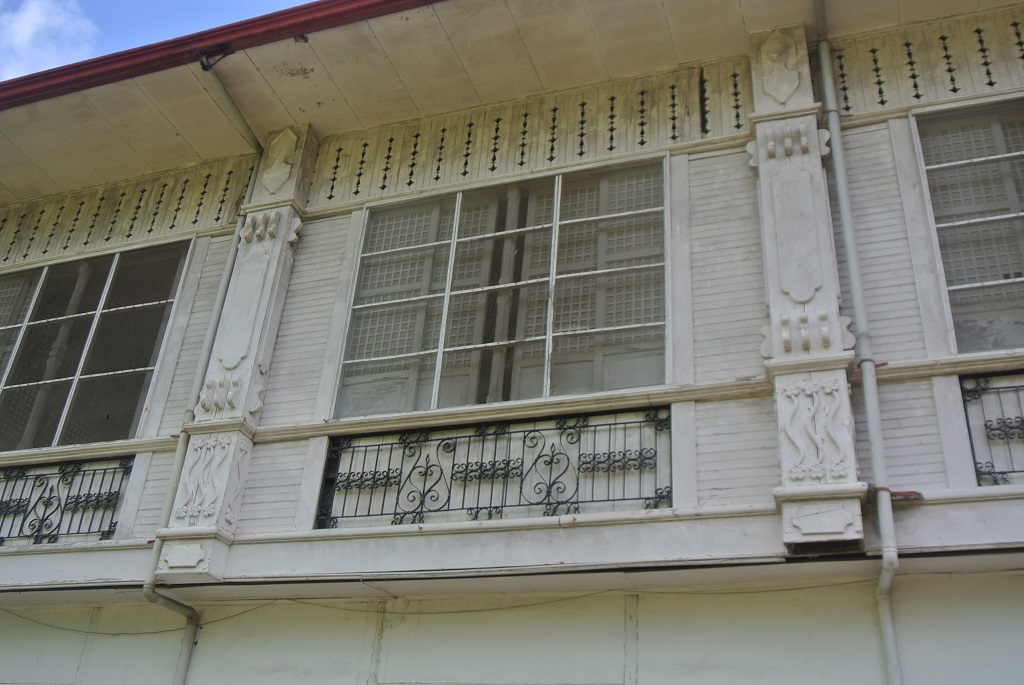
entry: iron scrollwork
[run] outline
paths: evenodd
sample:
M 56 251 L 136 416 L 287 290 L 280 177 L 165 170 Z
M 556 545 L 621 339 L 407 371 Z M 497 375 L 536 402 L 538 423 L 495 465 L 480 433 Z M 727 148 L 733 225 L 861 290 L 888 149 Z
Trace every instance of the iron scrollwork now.
M 1024 473 L 1024 469 L 1019 465 L 1024 457 L 1024 381 L 1019 372 L 1007 375 L 961 378 L 961 388 L 978 485 L 1004 485 L 1014 482 L 1014 474 Z
M 328 449 L 324 485 L 316 519 L 317 528 L 333 528 L 352 518 L 389 517 L 392 525 L 419 523 L 459 510 L 471 520 L 490 520 L 515 516 L 576 514 L 585 508 L 601 509 L 602 503 L 635 502 L 637 507 L 657 508 L 671 503 L 671 488 L 659 480 L 665 477 L 658 465 L 658 455 L 669 453 L 670 421 L 667 407 L 642 412 L 567 417 L 518 424 L 496 423 L 460 428 L 420 430 L 394 435 L 332 438 Z
M 406 433 L 400 439 L 404 446 L 403 459 L 406 464 L 412 464 L 406 469 L 401 484 L 398 499 L 398 509 L 393 516 L 392 525 L 398 525 L 405 523 L 423 523 L 425 513 L 443 510 L 449 502 L 450 488 L 443 469 L 439 461 L 424 450 L 424 445 L 429 442 L 430 434 L 423 431 L 416 433 Z M 452 439 L 445 439 L 438 445 L 439 451 L 453 453 L 456 445 Z
M 110 540 L 116 531 L 117 522 L 113 519 L 124 483 L 131 471 L 132 458 L 122 458 L 116 464 L 93 462 L 68 462 L 52 466 L 34 467 L 21 466 L 3 469 L 0 473 L 0 546 L 12 539 L 28 539 L 34 544 L 55 543 L 64 535 L 97 534 L 100 540 Z

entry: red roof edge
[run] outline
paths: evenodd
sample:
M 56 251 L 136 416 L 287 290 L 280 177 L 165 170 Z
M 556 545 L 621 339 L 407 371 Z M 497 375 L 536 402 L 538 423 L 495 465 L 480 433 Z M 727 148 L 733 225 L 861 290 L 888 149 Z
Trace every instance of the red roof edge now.
M 270 14 L 189 35 L 0 82 L 0 110 L 7 109 L 179 66 L 198 60 L 201 55 L 214 57 L 277 41 L 432 4 L 433 0 L 321 0 Z

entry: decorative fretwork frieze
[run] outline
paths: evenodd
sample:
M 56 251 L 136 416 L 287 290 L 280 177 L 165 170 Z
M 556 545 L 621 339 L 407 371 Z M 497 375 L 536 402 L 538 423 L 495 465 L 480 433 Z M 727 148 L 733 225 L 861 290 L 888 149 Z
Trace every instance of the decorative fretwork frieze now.
M 20 466 L 0 469 L 0 546 L 22 540 L 37 544 L 58 542 L 69 536 L 89 536 L 101 540 L 112 539 L 117 527 L 115 516 L 122 492 L 132 469 L 133 457 L 89 462 L 70 462 L 40 466 Z
M 397 435 L 335 438 L 330 443 L 325 481 L 317 527 L 334 528 L 349 520 L 377 519 L 394 524 L 417 523 L 464 518 L 470 520 L 562 515 L 619 508 L 654 509 L 672 504 L 668 475 L 670 436 L 667 408 L 639 412 L 582 416 L 515 424 L 498 424 L 402 433 Z
M 968 96 L 1003 92 L 1024 86 L 1024 11 L 1017 8 L 903 27 L 896 30 L 837 40 L 833 44 L 833 61 L 841 115 L 853 115 L 932 103 Z
M 311 208 L 398 195 L 402 193 L 522 173 L 651 150 L 663 149 L 679 144 L 746 132 L 751 105 L 749 62 L 743 59 L 691 67 L 652 77 L 625 80 L 452 113 L 332 137 L 322 141 L 309 203 Z
M 188 236 L 198 231 L 231 227 L 236 223 L 240 204 L 250 180 L 256 160 L 251 156 L 245 156 L 58 195 L 54 195 L 9 205 L 0 205 L 0 267 L 10 267 L 21 263 L 60 258 L 88 252 L 132 245 L 148 239 L 179 235 Z

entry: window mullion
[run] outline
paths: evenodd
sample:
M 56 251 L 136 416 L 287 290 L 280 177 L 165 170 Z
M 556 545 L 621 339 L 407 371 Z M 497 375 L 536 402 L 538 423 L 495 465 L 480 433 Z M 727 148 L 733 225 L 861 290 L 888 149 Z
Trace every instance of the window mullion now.
M 545 338 L 543 397 L 551 396 L 551 386 L 553 342 L 555 288 L 557 269 L 557 255 L 559 239 L 559 226 L 561 206 L 562 184 L 563 175 L 557 175 L 554 180 L 554 184 L 552 232 L 550 244 L 549 266 Z
M 59 443 L 71 404 L 74 399 L 78 383 L 86 360 L 91 350 L 91 346 L 105 302 L 108 296 L 120 259 L 121 253 L 115 253 L 109 269 L 108 275 L 95 310 L 92 321 L 68 394 L 61 416 L 56 428 L 51 446 L 55 446 Z
M 36 283 L 34 292 L 29 303 L 26 313 L 22 321 L 14 344 L 11 349 L 11 353 L 9 358 L 5 367 L 0 375 L 0 388 L 6 388 L 8 378 L 11 369 L 22 344 L 24 336 L 38 298 L 41 293 L 49 271 L 49 266 L 43 268 Z
M 453 220 L 452 233 L 450 243 L 445 286 L 436 356 L 435 367 L 431 398 L 430 409 L 436 409 L 438 404 L 440 379 L 441 375 L 445 340 L 449 311 L 450 298 L 454 275 L 455 254 L 460 224 L 463 193 L 459 192 L 456 197 Z

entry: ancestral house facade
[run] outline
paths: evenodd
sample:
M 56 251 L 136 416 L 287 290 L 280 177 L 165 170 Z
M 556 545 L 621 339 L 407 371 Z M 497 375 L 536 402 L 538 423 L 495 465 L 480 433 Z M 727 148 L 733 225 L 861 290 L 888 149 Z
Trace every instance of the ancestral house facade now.
M 444 0 L 440 2 L 326 0 L 196 35 L 0 84 L 0 550 L 2 683 L 219 682 L 589 684 L 1018 681 L 1024 480 L 1024 4 L 983 2 L 759 3 Z

